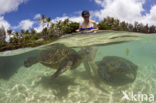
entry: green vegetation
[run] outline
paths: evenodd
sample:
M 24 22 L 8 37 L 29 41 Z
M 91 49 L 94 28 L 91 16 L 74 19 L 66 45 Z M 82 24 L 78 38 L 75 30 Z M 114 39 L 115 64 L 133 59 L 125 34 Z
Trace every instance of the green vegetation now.
M 143 25 L 142 23 L 135 22 L 134 25 L 130 24 L 131 23 L 127 23 L 124 21 L 121 22 L 117 19 L 112 18 L 114 17 L 106 17 L 108 18 L 104 18 L 98 25 L 99 29 L 102 30 L 108 30 L 123 31 L 135 32 L 148 33 L 156 33 L 156 26 L 152 25 L 153 26 L 148 26 L 148 23 L 147 25 Z
M 76 22 L 72 22 L 68 19 L 61 21 L 61 20 L 55 23 L 52 23 L 51 20 L 53 20 L 49 17 L 44 16 L 46 15 L 42 15 L 40 19 L 37 21 L 42 24 L 43 28 L 43 30 L 39 33 L 36 32 L 35 29 L 27 30 L 22 30 L 19 32 L 14 32 L 11 30 L 7 30 L 5 33 L 4 27 L 0 28 L 0 51 L 11 50 L 19 48 L 32 47 L 52 42 L 52 41 L 56 40 L 60 37 L 64 35 L 72 33 L 76 31 L 77 28 L 78 30 L 79 25 L 80 24 Z M 143 24 L 137 22 L 136 21 L 134 25 L 127 23 L 124 21 L 121 22 L 117 19 L 115 19 L 111 17 L 108 17 L 99 22 L 98 26 L 100 30 L 106 30 L 125 31 L 133 32 L 152 33 L 156 33 L 156 27 L 154 26 L 143 25 Z M 5 41 L 6 36 L 6 32 L 10 37 L 10 41 L 8 42 Z
M 51 23 L 51 19 L 49 16 L 48 18 L 44 15 L 42 15 L 40 19 L 38 21 L 42 24 L 43 28 L 43 30 L 39 33 L 36 32 L 35 29 L 29 30 L 22 30 L 19 32 L 14 32 L 11 30 L 7 30 L 7 33 L 10 37 L 10 41 L 8 42 L 5 41 L 6 36 L 6 32 L 5 32 L 4 28 L 0 28 L 0 51 L 11 50 L 19 48 L 32 47 L 33 47 L 44 44 L 49 43 L 55 40 L 56 40 L 63 35 L 68 34 L 75 32 L 76 28 L 77 30 L 79 26 L 79 23 L 69 21 L 69 19 L 67 19 L 63 21 L 59 21 L 55 23 Z M 13 34 L 13 38 L 12 36 Z

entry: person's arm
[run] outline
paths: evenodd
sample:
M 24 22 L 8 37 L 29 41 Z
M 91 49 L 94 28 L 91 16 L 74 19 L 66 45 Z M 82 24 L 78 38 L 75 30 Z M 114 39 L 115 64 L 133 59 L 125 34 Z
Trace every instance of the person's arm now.
M 80 32 L 81 24 L 82 23 L 79 23 L 79 27 L 76 31 L 76 32 Z
M 100 30 L 99 29 L 96 23 L 96 22 L 93 21 L 94 29 L 92 30 L 96 31 Z

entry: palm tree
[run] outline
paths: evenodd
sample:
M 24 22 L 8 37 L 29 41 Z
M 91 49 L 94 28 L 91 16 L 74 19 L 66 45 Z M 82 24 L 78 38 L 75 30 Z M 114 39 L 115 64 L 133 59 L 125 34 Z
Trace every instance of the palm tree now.
M 26 29 L 25 34 L 29 34 L 29 30 L 27 30 Z
M 25 30 L 22 29 L 21 32 L 22 36 L 25 32 Z
M 150 25 L 149 31 L 150 33 L 154 33 L 156 30 L 156 28 L 153 24 L 151 27 Z
M 125 21 L 124 21 L 120 23 L 120 25 L 123 31 L 127 31 L 128 25 Z
M 128 24 L 128 31 L 131 31 L 132 32 L 134 27 L 133 26 L 132 24 Z
M 148 24 L 144 25 L 142 27 L 142 32 L 144 33 L 148 33 L 149 28 L 148 25 Z
M 119 30 L 119 20 L 118 19 L 114 19 L 113 28 L 113 30 Z
M 16 37 L 20 36 L 19 35 L 19 33 L 17 32 L 15 32 Z
M 12 30 L 7 30 L 8 35 L 10 36 L 12 34 Z
M 7 30 L 7 32 L 9 36 L 9 39 L 12 33 L 12 30 Z M 10 39 L 9 40 L 10 40 Z
M 51 17 L 47 17 L 49 18 L 46 18 L 47 26 L 48 28 L 49 26 L 51 21 Z
M 15 32 L 15 37 L 18 38 L 19 37 L 19 33 L 17 32 Z
M 140 23 L 136 22 L 135 21 L 133 31 L 136 32 L 138 32 L 138 24 Z
M 0 29 L 0 39 L 1 41 L 5 41 L 6 35 L 6 33 L 4 28 L 3 25 Z
M 16 37 L 12 37 L 14 38 L 10 38 L 10 43 L 16 44 L 19 43 L 19 39 Z
M 26 38 L 25 31 L 24 29 L 21 29 L 21 33 L 22 39 L 20 41 L 21 43 L 25 43 L 26 41 L 25 36 Z
M 48 28 L 48 32 L 51 36 L 53 34 L 57 34 L 56 31 L 55 27 L 56 28 L 55 26 L 57 25 L 55 23 L 51 23 L 49 29 Z
M 42 35 L 45 36 L 47 36 L 47 30 L 49 29 L 45 28 L 42 30 Z
M 31 29 L 31 34 L 36 34 L 36 30 L 35 29 Z
M 43 29 L 47 21 L 47 17 L 44 15 L 42 15 L 40 19 L 37 20 L 41 23 L 42 23 Z

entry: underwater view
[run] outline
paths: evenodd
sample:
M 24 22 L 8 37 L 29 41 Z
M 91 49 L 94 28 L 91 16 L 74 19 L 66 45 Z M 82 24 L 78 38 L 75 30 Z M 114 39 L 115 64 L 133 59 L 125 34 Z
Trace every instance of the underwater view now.
M 86 35 L 80 34 L 62 38 L 48 44 L 37 47 L 20 49 L 10 51 L 0 52 L 0 103 L 155 103 L 156 89 L 155 90 L 156 84 L 156 51 L 156 41 L 156 35 L 150 34 L 137 33 L 129 32 L 117 32 L 102 32 L 95 34 L 90 34 Z

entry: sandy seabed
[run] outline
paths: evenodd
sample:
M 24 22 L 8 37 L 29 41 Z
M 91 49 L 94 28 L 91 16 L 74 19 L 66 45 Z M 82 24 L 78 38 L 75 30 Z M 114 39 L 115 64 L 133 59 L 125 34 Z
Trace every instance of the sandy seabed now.
M 135 41 L 133 42 L 114 45 L 104 46 L 99 46 L 96 57 L 96 61 L 100 60 L 105 56 L 118 56 L 123 57 L 130 60 L 139 66 L 136 80 L 132 83 L 123 86 L 113 87 L 102 82 L 91 76 L 87 74 L 82 63 L 77 69 L 73 70 L 69 70 L 54 80 L 51 80 L 50 77 L 56 70 L 43 66 L 42 64 L 38 63 L 26 69 L 23 65 L 20 65 L 15 73 L 8 79 L 0 78 L 0 103 L 149 103 L 148 101 L 134 101 L 122 100 L 123 94 L 122 92 L 124 91 L 128 93 L 134 92 L 136 94 L 140 93 L 147 94 L 152 94 L 156 96 L 156 66 L 155 62 L 156 60 L 155 47 L 154 49 L 155 43 L 149 39 L 147 40 Z M 12 56 L 9 62 L 5 62 L 6 65 L 11 62 L 15 62 L 14 56 Z M 130 53 L 128 56 L 125 54 L 125 50 L 129 47 Z M 18 60 L 17 63 L 10 64 L 10 68 L 15 66 L 13 65 L 18 65 Z M 97 38 L 93 38 L 95 39 L 91 42 L 88 41 L 88 44 L 93 42 Z M 74 46 L 78 44 L 76 42 L 72 44 Z M 21 59 L 20 64 L 25 60 Z M 18 58 L 25 58 L 23 55 L 23 57 L 19 56 Z M 65 43 L 68 45 L 70 41 Z M 6 66 L 0 66 L 1 67 L 8 67 Z M 64 40 L 60 41 L 64 43 Z M 70 39 L 75 39 L 75 37 L 73 38 Z M 156 102 L 149 102 L 152 103 Z M 102 43 L 102 38 L 101 41 Z

